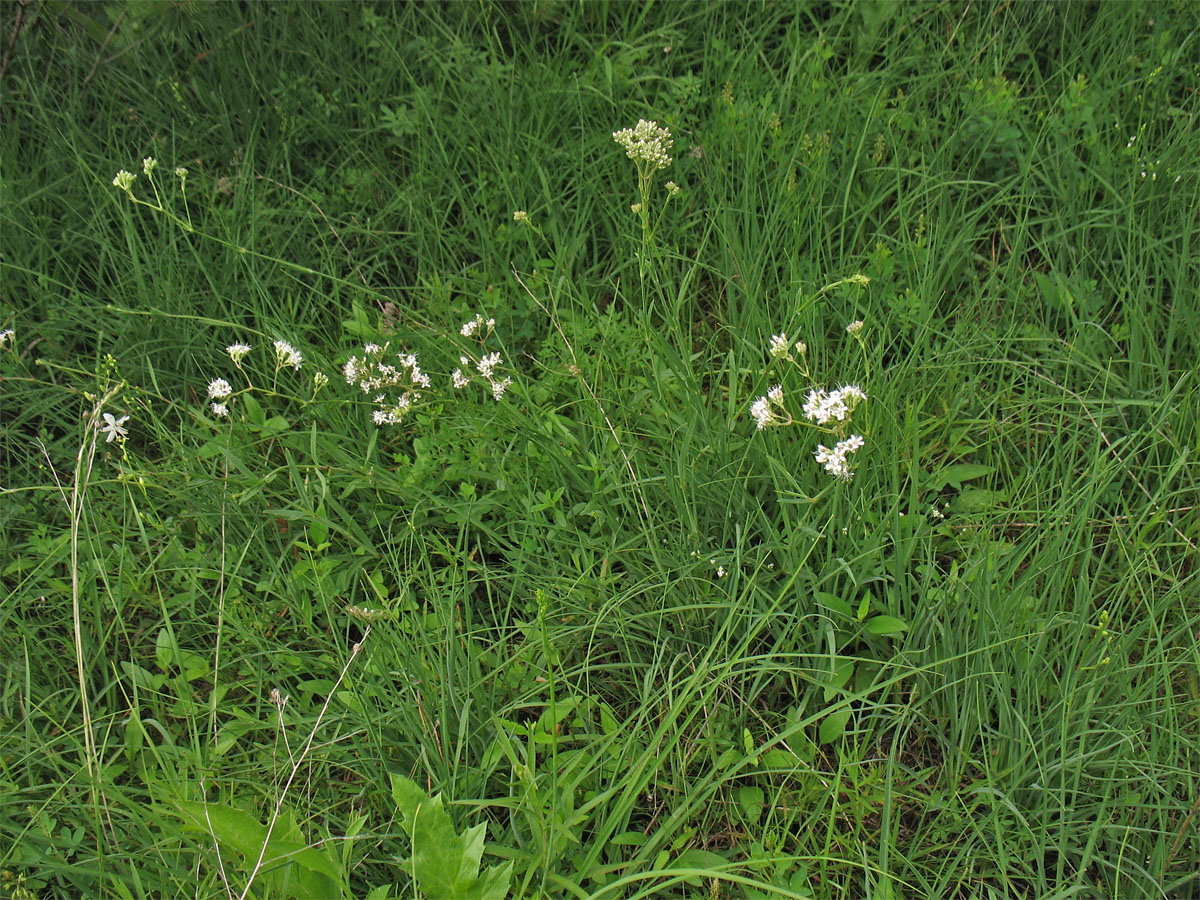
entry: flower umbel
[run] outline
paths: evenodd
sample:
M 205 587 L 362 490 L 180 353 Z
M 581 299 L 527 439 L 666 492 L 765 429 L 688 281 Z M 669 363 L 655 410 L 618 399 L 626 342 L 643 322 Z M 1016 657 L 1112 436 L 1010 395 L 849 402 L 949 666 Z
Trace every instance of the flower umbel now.
M 226 347 L 226 351 L 231 358 L 235 365 L 240 366 L 241 361 L 251 352 L 251 347 L 243 343 L 235 343 Z
M 830 392 L 820 389 L 810 390 L 803 408 L 804 415 L 812 421 L 820 425 L 826 425 L 833 421 L 845 422 L 860 402 L 866 399 L 866 393 L 856 385 L 847 385 Z
M 839 442 L 831 449 L 819 444 L 814 454 L 818 463 L 821 463 L 830 474 L 842 480 L 848 481 L 853 478 L 854 472 L 849 466 L 847 460 L 848 455 L 855 452 L 864 445 L 864 438 L 859 435 L 852 435 L 845 440 Z
M 276 340 L 273 345 L 276 353 L 276 369 L 281 368 L 285 366 L 289 366 L 297 370 L 301 368 L 303 361 L 303 356 L 288 342 L 281 340 Z
M 376 425 L 400 424 L 421 395 L 420 390 L 429 388 L 431 382 L 429 376 L 420 370 L 416 355 L 405 353 L 393 354 L 394 364 L 385 355 L 391 345 L 369 343 L 364 348 L 364 355 L 352 357 L 343 368 L 344 381 L 359 388 L 365 393 L 371 395 L 375 410 L 372 417 Z
M 210 382 L 208 386 L 208 398 L 218 400 L 226 398 L 230 396 L 232 392 L 232 387 L 226 380 L 218 378 Z
M 762 430 L 769 426 L 780 426 L 789 424 L 792 420 L 784 408 L 784 395 L 781 385 L 775 385 L 764 395 L 756 399 L 751 406 L 751 414 L 756 421 L 757 429 Z
M 669 129 L 659 128 L 656 121 L 639 120 L 636 126 L 614 132 L 613 137 L 616 142 L 626 149 L 626 156 L 638 163 L 640 172 L 645 165 L 650 170 L 665 169 L 673 162 L 668 152 L 674 144 Z

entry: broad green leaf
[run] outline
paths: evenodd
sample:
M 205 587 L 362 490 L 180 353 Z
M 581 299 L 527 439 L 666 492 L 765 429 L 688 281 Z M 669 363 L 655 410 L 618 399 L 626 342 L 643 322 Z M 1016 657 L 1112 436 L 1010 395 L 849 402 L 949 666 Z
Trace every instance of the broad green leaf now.
M 287 431 L 290 427 L 289 421 L 282 416 L 273 416 L 262 425 L 262 431 L 263 435 L 268 437 L 277 435 Z
M 247 417 L 250 423 L 260 428 L 266 424 L 266 417 L 261 405 L 251 393 L 246 393 L 240 398 L 246 411 Z
M 1004 506 L 1008 500 L 1009 492 L 970 488 L 966 488 L 953 500 L 953 508 L 955 512 L 980 512 Z
M 962 482 L 980 478 L 990 474 L 995 471 L 994 467 L 980 464 L 956 464 L 944 468 L 934 475 L 927 489 L 936 492 L 949 485 L 959 490 Z
M 821 743 L 831 743 L 841 737 L 852 712 L 848 707 L 832 712 L 823 719 L 819 728 L 819 739 Z
M 838 695 L 843 687 L 848 683 L 853 674 L 855 667 L 855 661 L 851 659 L 838 659 L 833 669 L 826 676 L 826 683 L 823 693 L 824 702 L 828 703 L 833 697 Z
M 852 618 L 853 613 L 849 604 L 837 596 L 827 592 L 817 592 L 816 597 L 817 601 L 831 611 L 841 615 L 848 619 Z
M 865 624 L 865 630 L 871 635 L 889 635 L 907 631 L 909 627 L 907 623 L 898 618 L 885 615 L 877 615 L 868 620 Z
M 168 629 L 164 627 L 156 635 L 156 661 L 160 668 L 166 671 L 177 665 L 180 669 L 186 681 L 193 681 L 211 674 L 211 670 L 207 661 L 197 653 L 181 649 Z
M 857 610 L 856 617 L 857 621 L 861 623 L 866 617 L 869 612 L 871 596 L 869 593 L 864 593 Z
M 294 866 L 294 877 L 288 879 L 289 895 L 306 900 L 321 900 L 343 896 L 341 872 L 328 854 L 306 845 L 294 820 L 289 817 L 281 817 L 263 854 L 264 865 Z M 232 807 L 191 801 L 175 801 L 175 807 L 187 827 L 214 836 L 221 848 L 235 850 L 243 859 L 247 874 L 258 859 L 267 835 L 267 827 L 249 813 Z
M 736 794 L 737 801 L 750 824 L 757 824 L 763 813 L 765 801 L 765 793 L 762 788 L 755 786 L 742 786 L 737 789 Z
M 450 816 L 444 811 L 440 795 L 430 798 L 412 781 L 402 776 L 391 775 L 393 798 L 402 816 L 402 826 L 409 835 L 412 846 L 412 856 L 405 865 L 416 881 L 421 893 L 432 900 L 502 900 L 507 895 L 513 862 L 500 867 L 492 867 L 478 875 L 486 826 L 481 823 L 467 830 L 461 837 L 456 833 Z

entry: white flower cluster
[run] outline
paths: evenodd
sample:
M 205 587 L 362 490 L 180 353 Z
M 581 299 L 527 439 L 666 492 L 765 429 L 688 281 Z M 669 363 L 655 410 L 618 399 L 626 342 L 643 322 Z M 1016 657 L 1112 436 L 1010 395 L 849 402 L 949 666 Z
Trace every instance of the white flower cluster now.
M 763 430 L 769 425 L 782 424 L 783 421 L 778 413 L 783 410 L 784 397 L 781 385 L 775 385 L 764 395 L 755 400 L 751 407 L 751 413 L 756 421 L 758 430 Z
M 510 376 L 499 380 L 496 376 L 496 370 L 503 362 L 501 355 L 495 352 L 483 354 L 479 359 L 467 354 L 459 355 L 460 367 L 452 372 L 452 383 L 456 389 L 463 389 L 477 377 L 486 381 L 495 400 L 501 400 L 512 383 Z M 474 318 L 464 323 L 459 331 L 462 336 L 474 339 L 482 345 L 492 333 L 496 321 L 492 318 L 484 319 L 481 314 L 477 314 Z
M 840 479 L 848 481 L 852 479 L 854 474 L 847 461 L 847 456 L 862 447 L 865 439 L 859 435 L 852 435 L 847 439 L 840 441 L 831 449 L 819 444 L 815 453 L 816 461 L 823 465 L 827 472 Z
M 232 392 L 232 388 L 227 380 L 219 378 L 211 381 L 208 386 L 208 398 L 217 400 L 224 399 L 230 396 Z
M 208 386 L 208 398 L 212 401 L 210 408 L 214 416 L 221 418 L 228 416 L 228 405 L 224 402 L 232 393 L 232 388 L 228 381 L 219 378 L 211 381 Z
M 495 376 L 495 369 L 502 364 L 502 359 L 499 353 L 492 352 L 481 357 L 478 361 L 474 361 L 466 355 L 460 356 L 460 368 L 454 370 L 452 374 L 452 381 L 455 388 L 460 389 L 465 388 L 476 376 L 487 381 L 495 400 L 501 400 L 512 383 L 511 377 L 506 377 L 498 380 Z M 473 366 L 475 374 L 470 373 Z
M 240 368 L 241 361 L 252 351 L 249 345 L 238 342 L 230 345 L 226 347 L 226 351 L 231 358 L 234 364 Z
M 430 377 L 421 370 L 415 355 L 407 353 L 393 354 L 396 364 L 384 360 L 391 344 L 368 343 L 364 346 L 363 357 L 353 357 L 344 365 L 343 372 L 346 383 L 358 386 L 363 392 L 372 396 L 372 401 L 376 407 L 372 417 L 376 425 L 392 425 L 400 423 L 420 397 L 420 391 L 430 387 Z
M 289 366 L 297 370 L 301 368 L 303 361 L 303 356 L 288 342 L 281 340 L 276 340 L 273 344 L 276 356 L 276 368 L 279 369 L 285 366 Z M 229 350 L 232 357 L 232 349 Z
M 460 334 L 465 337 L 472 337 L 478 335 L 481 329 L 486 329 L 485 333 L 478 338 L 482 340 L 490 335 L 495 326 L 495 322 L 494 318 L 489 318 L 485 321 L 481 314 L 477 314 L 474 318 L 463 324 L 460 330 Z
M 866 393 L 857 385 L 847 385 L 830 392 L 820 389 L 814 389 L 809 392 L 803 408 L 804 415 L 817 424 L 824 425 L 834 421 L 845 423 L 859 403 L 866 399 Z
M 227 418 L 230 414 L 230 407 L 238 395 L 248 390 L 253 391 L 253 384 L 236 392 L 230 382 L 223 378 L 215 378 L 209 382 L 207 389 L 207 398 L 210 402 L 210 411 L 216 418 Z M 285 367 L 290 367 L 299 371 L 304 361 L 302 354 L 286 341 L 281 339 L 273 342 L 276 372 Z M 235 342 L 225 347 L 225 351 L 237 369 L 242 370 L 242 363 L 252 351 L 252 346 L 242 342 Z M 318 371 L 313 374 L 313 398 L 329 381 L 328 376 Z
M 781 359 L 790 358 L 792 346 L 785 332 L 773 335 L 770 340 L 769 355 L 775 359 Z M 795 351 L 803 357 L 807 352 L 807 345 L 801 341 L 797 341 L 794 346 Z
M 673 140 L 668 129 L 658 127 L 655 121 L 640 120 L 634 128 L 627 128 L 613 133 L 614 140 L 626 149 L 626 156 L 639 164 L 639 171 L 644 163 L 650 170 L 664 169 L 672 163 L 672 158 L 667 154 L 673 145 Z
M 847 435 L 855 409 L 868 398 L 865 392 L 859 385 L 847 384 L 832 390 L 814 387 L 808 391 L 803 407 L 803 415 L 815 426 L 839 439 L 832 448 L 820 444 L 815 452 L 816 460 L 833 476 L 849 482 L 854 474 L 847 459 L 865 444 L 864 436 L 857 434 Z M 759 431 L 772 426 L 786 426 L 795 423 L 785 404 L 783 387 L 777 384 L 751 404 L 750 412 Z M 801 341 L 792 341 L 785 332 L 771 335 L 768 350 L 771 359 L 785 361 L 797 367 L 803 376 L 810 380 L 807 357 L 807 346 Z M 846 332 L 862 345 L 861 334 L 865 324 L 857 319 L 846 327 Z
M 15 346 L 15 333 L 13 329 L 6 329 L 0 332 L 0 349 L 2 349 L 10 342 Z

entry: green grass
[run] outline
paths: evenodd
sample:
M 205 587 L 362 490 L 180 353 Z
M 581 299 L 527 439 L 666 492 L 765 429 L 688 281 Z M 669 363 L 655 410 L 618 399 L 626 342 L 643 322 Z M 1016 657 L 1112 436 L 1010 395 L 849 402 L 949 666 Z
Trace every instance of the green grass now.
M 2 10 L 0 296 L 0 468 L 0 897 L 434 896 L 430 870 L 457 860 L 457 833 L 512 897 L 906 898 L 1193 897 L 1200 891 L 1200 514 L 1200 167 L 1200 50 L 1192 4 L 359 4 L 6 4 Z M 865 436 L 850 482 L 822 472 L 808 424 L 756 430 L 750 404 L 777 383 L 797 420 L 808 380 L 767 348 L 777 332 L 803 342 L 814 385 L 866 388 L 849 430 Z M 340 376 L 367 340 L 412 350 L 435 383 L 401 425 L 375 427 L 370 399 Z M 644 117 L 671 129 L 674 161 L 649 192 L 658 228 L 644 247 L 636 170 L 611 135 Z M 485 352 L 457 332 L 477 312 L 496 321 L 487 342 L 514 383 L 499 403 L 480 385 L 448 387 L 462 348 Z M 163 210 L 135 204 L 111 183 L 118 168 L 137 173 L 134 196 L 154 203 L 141 159 L 154 156 Z M 210 414 L 205 388 L 221 377 L 237 391 L 226 420 Z M 269 344 L 282 338 L 304 354 L 302 369 L 277 368 Z M 103 414 L 127 416 L 128 439 L 110 443 L 95 429 Z M 255 347 L 238 370 L 223 349 L 237 340 Z

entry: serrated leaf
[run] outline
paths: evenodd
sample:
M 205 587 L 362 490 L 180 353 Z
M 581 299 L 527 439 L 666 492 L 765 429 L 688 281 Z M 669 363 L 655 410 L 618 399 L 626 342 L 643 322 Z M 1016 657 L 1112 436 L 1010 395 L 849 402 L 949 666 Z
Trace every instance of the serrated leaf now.
M 482 855 L 486 825 L 481 823 L 469 829 L 461 836 L 456 833 L 452 821 L 443 808 L 441 795 L 430 798 L 412 781 L 400 775 L 391 775 L 393 798 L 402 816 L 402 826 L 409 835 L 412 846 L 412 855 L 406 865 L 425 897 L 449 900 L 502 900 L 507 895 L 513 862 L 500 867 L 493 867 L 477 875 Z
M 214 836 L 221 848 L 235 850 L 243 859 L 247 869 L 262 855 L 264 865 L 281 864 L 285 867 L 293 867 L 294 877 L 288 879 L 288 893 L 302 900 L 316 900 L 344 896 L 340 870 L 326 853 L 306 845 L 293 817 L 285 816 L 278 821 L 264 852 L 263 846 L 267 836 L 267 827 L 251 814 L 233 807 L 190 801 L 175 801 L 176 812 L 183 818 L 186 827 Z

